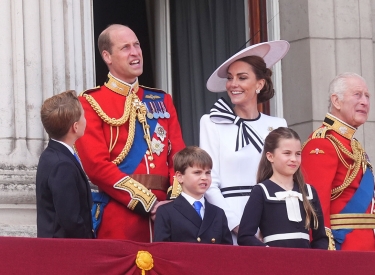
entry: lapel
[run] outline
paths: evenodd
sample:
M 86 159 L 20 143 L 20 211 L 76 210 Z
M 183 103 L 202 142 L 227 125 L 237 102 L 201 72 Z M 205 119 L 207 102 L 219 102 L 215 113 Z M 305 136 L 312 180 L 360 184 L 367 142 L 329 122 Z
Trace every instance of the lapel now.
M 189 204 L 189 203 L 183 196 L 179 195 L 174 201 L 174 205 L 175 209 L 179 212 L 189 220 L 198 228 L 200 228 L 202 224 L 202 219 L 200 218 L 195 210 L 192 205 Z
M 211 204 L 205 199 L 205 211 L 203 221 L 199 231 L 199 235 L 203 234 L 212 224 L 214 219 L 216 218 L 217 212 L 217 208 L 215 207 Z
M 75 157 L 67 147 L 62 144 L 51 139 L 50 138 L 48 145 L 48 147 L 52 148 L 54 150 L 58 151 L 63 154 L 67 156 L 70 160 L 74 162 L 80 172 L 85 183 L 88 195 L 88 203 L 90 208 L 91 208 L 92 202 L 91 193 L 91 189 L 89 184 L 85 173 L 81 165 L 77 160 Z
M 79 170 L 83 173 L 84 173 L 80 163 L 79 163 L 75 157 L 70 151 L 67 147 L 62 144 L 51 139 L 50 140 L 48 146 L 49 147 L 62 153 L 65 155 L 75 163 Z

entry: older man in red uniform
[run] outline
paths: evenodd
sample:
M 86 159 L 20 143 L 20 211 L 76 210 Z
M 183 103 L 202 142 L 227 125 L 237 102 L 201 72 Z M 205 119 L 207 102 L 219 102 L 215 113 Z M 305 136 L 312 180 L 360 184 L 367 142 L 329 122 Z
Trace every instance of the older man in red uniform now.
M 323 210 L 325 225 L 327 234 L 330 238 L 330 249 L 353 250 L 375 250 L 374 230 L 375 226 L 374 203 L 374 177 L 372 171 L 372 167 L 364 150 L 360 144 L 354 137 L 357 128 L 367 121 L 370 107 L 369 92 L 364 79 L 359 75 L 352 73 L 345 73 L 337 76 L 331 83 L 329 91 L 330 95 L 330 102 L 329 111 L 324 120 L 323 125 L 312 134 L 304 146 L 302 153 L 302 167 L 306 182 L 312 184 L 318 192 Z
M 178 184 L 173 185 L 173 163 L 172 158 L 175 153 L 185 147 L 175 109 L 171 97 L 163 91 L 139 86 L 137 77 L 143 73 L 143 60 L 140 44 L 134 32 L 128 27 L 121 25 L 111 25 L 100 34 L 98 41 L 98 46 L 103 58 L 109 69 L 108 78 L 104 85 L 84 92 L 80 95 L 80 100 L 84 109 L 87 122 L 87 126 L 85 134 L 80 141 L 76 143 L 76 148 L 85 171 L 93 184 L 97 185 L 100 192 L 94 195 L 94 204 L 93 215 L 95 224 L 96 220 L 101 220 L 97 233 L 98 238 L 124 239 L 142 242 L 152 242 L 152 219 L 158 206 L 166 199 L 168 190 L 172 197 L 178 195 Z

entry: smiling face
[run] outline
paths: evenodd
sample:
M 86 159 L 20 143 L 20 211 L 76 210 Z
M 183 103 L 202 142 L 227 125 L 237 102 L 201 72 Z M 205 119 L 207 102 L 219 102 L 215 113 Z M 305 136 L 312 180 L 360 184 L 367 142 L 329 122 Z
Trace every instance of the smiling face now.
M 257 103 L 257 97 L 256 90 L 260 90 L 263 88 L 265 80 L 263 79 L 257 80 L 252 68 L 251 65 L 243 61 L 235 61 L 230 65 L 228 69 L 227 76 L 226 89 L 231 101 L 235 105 L 256 107 Z
M 333 107 L 331 113 L 338 118 L 352 126 L 356 128 L 360 126 L 366 122 L 368 118 L 370 107 L 370 95 L 366 84 L 361 78 L 357 77 L 350 77 L 346 79 L 346 86 L 347 90 L 343 94 L 342 98 L 335 94 L 331 95 L 331 99 Z
M 202 168 L 194 165 L 195 166 L 191 167 L 190 166 L 186 169 L 184 174 L 183 174 L 177 170 L 176 175 L 177 180 L 181 183 L 182 189 L 183 192 L 198 200 L 200 199 L 211 185 L 211 169 L 207 168 Z
M 141 75 L 143 71 L 143 59 L 141 47 L 137 37 L 133 31 L 129 28 L 125 26 L 117 26 L 108 30 L 112 46 L 111 52 L 104 50 L 102 53 L 103 58 L 107 65 L 112 75 L 128 83 L 133 83 L 137 77 Z
M 294 173 L 297 171 L 301 163 L 301 143 L 298 139 L 290 138 L 286 139 L 284 138 L 279 140 L 278 146 L 273 153 L 269 152 L 266 153 L 266 157 L 271 163 L 273 171 L 273 175 L 277 177 L 288 178 L 293 178 Z

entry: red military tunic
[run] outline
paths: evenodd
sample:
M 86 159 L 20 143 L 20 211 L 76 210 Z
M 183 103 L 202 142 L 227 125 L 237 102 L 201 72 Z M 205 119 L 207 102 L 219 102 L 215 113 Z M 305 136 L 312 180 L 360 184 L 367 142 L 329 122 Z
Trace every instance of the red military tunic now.
M 327 113 L 323 126 L 314 132 L 310 137 L 304 146 L 302 152 L 302 170 L 306 182 L 314 186 L 318 192 L 324 216 L 325 227 L 329 229 L 334 229 L 331 224 L 332 215 L 340 213 L 354 194 L 358 188 L 364 172 L 364 166 L 368 165 L 366 156 L 359 144 L 353 137 L 356 129 L 341 121 L 332 115 Z M 373 228 L 355 229 L 347 235 L 341 247 L 342 250 L 375 250 L 375 241 Z M 373 203 L 370 203 L 365 213 L 371 213 Z M 350 183 L 347 187 L 341 188 L 346 178 Z M 358 153 L 350 158 L 347 152 L 352 155 L 354 151 Z M 330 194 L 336 187 L 336 195 Z M 354 168 L 348 172 L 349 165 Z M 357 166 L 357 172 L 355 172 Z
M 110 200 L 104 211 L 101 224 L 98 231 L 97 238 L 123 239 L 144 242 L 152 242 L 152 224 L 149 213 L 156 200 L 161 201 L 166 199 L 166 190 L 158 190 L 146 187 L 140 182 L 135 181 L 120 169 L 121 162 L 126 160 L 126 155 L 123 161 L 120 154 L 125 147 L 129 133 L 129 118 L 124 125 L 111 127 L 105 120 L 114 118 L 120 121 L 126 111 L 125 105 L 127 101 L 127 96 L 132 88 L 141 101 L 144 97 L 145 87 L 138 87 L 138 83 L 132 86 L 127 85 L 109 74 L 109 78 L 105 85 L 85 92 L 79 98 L 85 112 L 87 124 L 84 136 L 77 140 L 75 145 L 85 171 L 93 184 L 110 196 Z M 147 88 L 153 91 L 153 95 L 147 95 L 147 100 L 155 103 L 151 106 L 161 111 L 169 112 L 170 117 L 155 119 L 157 123 L 155 131 L 149 138 L 153 153 L 151 154 L 148 146 L 142 151 L 138 152 L 138 163 L 129 163 L 136 166 L 132 174 L 143 175 L 158 175 L 169 179 L 167 187 L 172 184 L 174 175 L 172 158 L 176 152 L 185 147 L 182 137 L 181 131 L 176 112 L 171 96 L 161 91 Z M 135 133 L 133 146 L 142 142 L 146 145 L 143 132 L 140 136 Z M 120 158 L 118 165 L 113 162 L 116 158 Z M 92 100 L 97 103 L 96 107 Z

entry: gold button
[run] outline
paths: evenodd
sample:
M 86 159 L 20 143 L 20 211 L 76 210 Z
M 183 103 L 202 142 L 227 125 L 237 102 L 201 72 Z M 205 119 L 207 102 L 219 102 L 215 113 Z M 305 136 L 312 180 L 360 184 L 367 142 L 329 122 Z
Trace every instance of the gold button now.
M 150 151 L 148 149 L 146 152 L 146 155 L 150 155 Z
M 153 160 L 153 156 L 148 156 L 148 160 L 151 161 Z
M 150 166 L 151 168 L 155 168 L 155 164 L 153 163 L 151 163 Z
M 215 243 L 216 239 L 215 241 L 215 238 L 212 238 L 211 241 L 213 243 Z
M 197 239 L 198 242 L 201 242 L 201 238 L 199 236 Z

